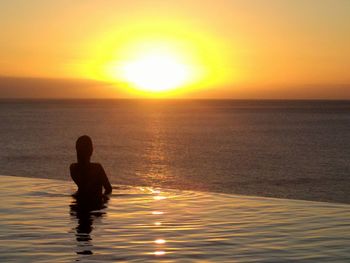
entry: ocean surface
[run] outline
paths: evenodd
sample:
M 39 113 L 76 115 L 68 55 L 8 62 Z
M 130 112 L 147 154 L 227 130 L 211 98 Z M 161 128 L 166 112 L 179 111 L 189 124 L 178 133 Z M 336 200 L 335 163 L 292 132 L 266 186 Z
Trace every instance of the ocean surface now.
M 77 209 L 77 205 L 71 195 L 74 191 L 73 185 L 68 182 L 49 179 L 35 179 L 0 175 L 0 262 L 7 262 L 195 262 L 350 262 L 349 244 L 350 240 L 350 205 L 256 197 L 190 191 L 170 190 L 147 187 L 114 186 L 113 194 L 105 208 L 88 212 Z
M 87 134 L 91 136 L 95 146 L 93 160 L 102 163 L 112 182 L 118 184 L 216 192 L 297 199 L 350 203 L 350 101 L 249 101 L 221 100 L 0 100 L 0 174 L 70 180 L 68 166 L 75 161 L 75 142 L 79 135 Z

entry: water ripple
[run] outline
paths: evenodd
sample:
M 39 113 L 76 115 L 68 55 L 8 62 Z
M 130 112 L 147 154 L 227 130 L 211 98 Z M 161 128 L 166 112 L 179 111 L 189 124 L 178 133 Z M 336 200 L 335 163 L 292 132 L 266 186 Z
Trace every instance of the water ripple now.
M 213 262 L 288 262 L 292 261 L 315 262 L 344 262 L 350 260 L 350 251 L 348 247 L 350 240 L 350 205 L 253 197 L 197 192 L 156 189 L 143 187 L 114 186 L 114 192 L 106 208 L 89 212 L 74 209 L 75 202 L 70 195 L 75 191 L 71 183 L 52 180 L 0 176 L 0 196 L 2 200 L 0 207 L 0 262 L 18 261 L 35 262 L 64 262 L 79 261 L 100 262 L 113 261 L 136 262 L 152 261 L 169 262 L 190 261 Z

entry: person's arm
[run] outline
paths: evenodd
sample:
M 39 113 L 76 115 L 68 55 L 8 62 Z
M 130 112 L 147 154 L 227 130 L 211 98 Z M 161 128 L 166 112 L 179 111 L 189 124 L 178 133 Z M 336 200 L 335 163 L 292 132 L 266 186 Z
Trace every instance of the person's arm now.
M 75 164 L 71 164 L 70 167 L 70 173 L 72 180 L 77 184 L 75 185 L 79 186 L 81 182 L 79 181 L 76 169 L 76 165 Z
M 106 195 L 108 195 L 112 193 L 112 186 L 102 166 L 103 165 L 100 165 L 102 180 L 103 186 L 105 190 L 104 193 Z

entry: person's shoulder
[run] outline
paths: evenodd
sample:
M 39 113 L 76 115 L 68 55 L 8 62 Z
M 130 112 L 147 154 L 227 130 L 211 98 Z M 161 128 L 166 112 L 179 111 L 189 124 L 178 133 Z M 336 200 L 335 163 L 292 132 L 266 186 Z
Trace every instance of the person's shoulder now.
M 101 175 L 105 174 L 105 172 L 103 166 L 99 163 L 91 163 L 92 167 L 93 170 L 99 174 L 103 174 Z
M 102 168 L 102 165 L 99 163 L 90 163 L 90 164 L 93 168 L 100 169 Z
M 72 170 L 76 168 L 78 164 L 77 163 L 73 163 L 71 164 L 70 165 L 70 169 Z
M 72 176 L 72 178 L 76 176 L 77 172 L 77 163 L 72 163 L 69 168 L 71 176 Z

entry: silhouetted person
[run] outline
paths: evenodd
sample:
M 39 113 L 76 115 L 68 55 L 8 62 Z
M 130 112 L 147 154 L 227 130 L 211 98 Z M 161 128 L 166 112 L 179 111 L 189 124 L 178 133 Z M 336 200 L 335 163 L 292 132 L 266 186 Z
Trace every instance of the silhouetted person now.
M 73 180 L 78 187 L 75 197 L 79 206 L 84 207 L 90 207 L 91 209 L 94 207 L 98 208 L 100 206 L 109 198 L 106 196 L 112 192 L 112 187 L 104 170 L 101 164 L 97 163 L 91 163 L 90 161 L 93 151 L 93 146 L 92 141 L 90 137 L 85 135 L 78 138 L 76 142 L 77 162 L 70 165 L 70 173 Z M 104 187 L 104 193 L 102 192 Z

